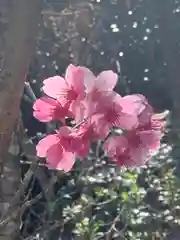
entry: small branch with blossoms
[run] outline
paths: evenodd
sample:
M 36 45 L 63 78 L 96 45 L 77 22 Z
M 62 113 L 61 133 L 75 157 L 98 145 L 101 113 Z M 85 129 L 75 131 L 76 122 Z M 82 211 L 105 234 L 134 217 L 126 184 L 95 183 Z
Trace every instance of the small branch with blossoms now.
M 114 91 L 118 78 L 117 74 L 110 70 L 104 71 L 96 76 L 87 68 L 70 64 L 66 70 L 65 77 L 57 76 L 51 77 L 43 81 L 43 86 L 44 96 L 36 100 L 33 107 L 33 113 L 35 118 L 42 122 L 60 121 L 61 127 L 55 130 L 55 134 L 50 134 L 38 142 L 36 148 L 38 157 L 47 159 L 46 165 L 50 169 L 62 170 L 68 172 L 72 169 L 77 158 L 83 160 L 90 150 L 91 143 L 104 139 L 102 148 L 107 156 L 120 167 L 132 168 L 135 167 L 140 167 L 145 164 L 150 157 L 152 152 L 159 148 L 165 124 L 165 114 L 155 114 L 152 107 L 144 96 L 139 94 L 128 95 L 123 97 Z M 67 124 L 66 118 L 74 119 L 75 123 L 74 127 Z M 116 129 L 116 131 L 111 130 Z

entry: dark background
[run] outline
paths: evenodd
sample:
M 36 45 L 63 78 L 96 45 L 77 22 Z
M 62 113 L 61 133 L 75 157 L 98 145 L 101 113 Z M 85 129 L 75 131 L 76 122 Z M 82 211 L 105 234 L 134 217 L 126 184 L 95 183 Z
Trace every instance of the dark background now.
M 138 171 L 123 171 L 115 168 L 108 162 L 103 163 L 99 158 L 100 165 L 96 166 L 94 162 L 98 156 L 89 156 L 91 163 L 87 166 L 77 166 L 73 172 L 65 176 L 54 171 L 50 172 L 44 169 L 45 174 L 51 179 L 55 176 L 51 189 L 52 197 L 50 201 L 45 198 L 28 211 L 23 218 L 22 231 L 22 237 L 35 236 L 37 232 L 45 239 L 133 239 L 152 240 L 157 239 L 178 240 L 180 235 L 180 223 L 179 158 L 180 154 L 179 150 L 180 78 L 180 0 L 103 0 L 91 1 L 69 0 L 65 1 L 51 0 L 45 0 L 44 4 L 37 42 L 37 48 L 36 55 L 32 62 L 28 77 L 31 86 L 37 97 L 41 96 L 40 89 L 43 79 L 56 74 L 63 74 L 68 64 L 73 63 L 87 66 L 96 73 L 108 68 L 119 73 L 119 80 L 116 89 L 120 94 L 139 93 L 144 94 L 157 112 L 161 112 L 167 109 L 170 111 L 170 120 L 167 133 L 162 142 L 162 148 L 157 156 L 152 161 L 149 167 Z M 21 106 L 23 121 L 29 137 L 36 143 L 38 139 L 37 133 L 47 133 L 47 126 L 34 119 L 32 115 L 32 102 L 27 100 L 25 91 Z M 32 198 L 42 190 L 37 178 L 31 183 L 32 191 Z M 22 165 L 23 172 L 26 166 Z

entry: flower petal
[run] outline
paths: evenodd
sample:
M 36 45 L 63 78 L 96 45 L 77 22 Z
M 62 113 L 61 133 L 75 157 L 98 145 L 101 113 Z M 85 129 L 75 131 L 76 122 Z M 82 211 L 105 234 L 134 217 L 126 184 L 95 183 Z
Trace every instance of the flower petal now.
M 99 74 L 96 81 L 96 87 L 103 90 L 104 91 L 109 91 L 113 90 L 116 84 L 118 79 L 118 75 L 112 71 L 108 70 L 109 71 L 104 71 Z
M 83 102 L 79 101 L 74 101 L 71 105 L 70 110 L 71 108 L 72 113 L 74 114 L 74 118 L 76 122 L 84 121 L 83 120 L 85 117 L 86 119 L 85 113 L 86 109 L 85 108 L 85 104 L 84 106 Z
M 120 102 L 122 106 L 124 111 L 131 113 L 134 113 L 139 114 L 145 107 L 144 103 L 145 101 L 145 97 L 144 99 L 141 95 L 131 94 L 133 95 L 128 95 L 123 97 Z
M 62 93 L 66 93 L 68 87 L 66 82 L 65 82 L 64 78 L 63 78 L 60 76 L 53 76 L 55 77 L 51 77 L 44 80 L 43 83 L 44 84 L 43 89 L 44 93 L 50 97 L 57 99 L 57 96 L 61 95 Z
M 103 146 L 104 151 L 107 152 L 108 156 L 112 157 L 120 155 L 123 153 L 124 153 L 128 146 L 128 142 L 126 138 L 123 136 L 111 136 L 113 137 L 109 137 L 105 142 Z
M 80 148 L 77 148 L 76 153 L 78 157 L 83 158 L 89 153 L 90 149 L 90 141 L 86 140 L 88 141 L 84 141 L 80 143 L 82 144 L 78 147 Z
M 94 133 L 96 137 L 96 141 L 97 139 L 99 140 L 103 140 L 109 133 L 110 129 L 109 125 L 105 120 L 102 115 L 95 114 L 95 116 L 94 114 L 91 118 L 91 121 L 94 125 Z
M 56 144 L 50 147 L 47 152 L 47 167 L 51 169 L 57 169 L 57 167 L 63 156 L 62 157 L 63 153 L 63 149 L 59 141 L 59 143 Z
M 66 71 L 65 78 L 65 79 L 69 86 L 73 88 L 78 94 L 79 92 L 79 94 L 84 92 L 85 91 L 84 80 L 84 73 L 82 69 L 71 64 L 70 64 L 67 69 Z
M 141 146 L 137 147 L 139 148 L 130 148 L 129 151 L 129 159 L 126 164 L 127 164 L 127 167 L 140 167 L 144 165 L 148 161 L 149 157 L 149 151 L 145 148 L 144 148 Z
M 63 137 L 69 136 L 69 135 L 72 131 L 72 129 L 71 128 L 66 126 L 62 126 L 62 128 L 61 126 L 57 132 L 59 135 L 60 136 L 65 136 Z
M 37 100 L 36 101 L 33 106 L 34 111 L 33 113 L 34 117 L 41 121 L 42 122 L 46 122 L 54 120 L 60 120 L 66 116 L 72 116 L 72 112 L 71 114 L 67 109 L 64 108 L 54 99 L 46 97 L 43 97 Z
M 142 142 L 143 146 L 151 151 L 157 150 L 160 146 L 161 133 L 157 131 L 150 130 L 148 131 L 141 131 L 139 134 L 140 138 Z
M 134 114 L 138 116 L 139 124 L 142 125 L 143 125 L 149 122 L 151 117 L 153 113 L 153 109 L 152 108 L 149 104 L 144 96 L 139 94 L 131 94 L 133 95 L 128 95 L 122 98 L 120 102 L 121 105 L 123 110 L 122 111 L 130 114 Z
M 135 115 L 125 113 L 121 113 L 118 118 L 115 124 L 116 127 L 119 127 L 125 130 L 130 130 L 134 129 L 138 126 L 139 122 L 137 116 Z
M 86 89 L 87 92 L 91 92 L 95 85 L 96 77 L 91 70 L 83 66 L 82 66 L 77 67 L 82 70 L 84 74 L 84 82 Z
M 54 135 L 49 135 L 44 138 L 41 140 L 39 142 L 36 147 L 37 155 L 39 157 L 45 157 L 47 156 L 47 152 L 52 146 L 57 144 L 60 140 L 57 134 L 52 134 Z
M 71 152 L 64 151 L 61 159 L 58 163 L 56 167 L 56 169 L 61 170 L 65 170 L 63 171 L 68 172 L 73 168 L 75 161 L 75 155 Z

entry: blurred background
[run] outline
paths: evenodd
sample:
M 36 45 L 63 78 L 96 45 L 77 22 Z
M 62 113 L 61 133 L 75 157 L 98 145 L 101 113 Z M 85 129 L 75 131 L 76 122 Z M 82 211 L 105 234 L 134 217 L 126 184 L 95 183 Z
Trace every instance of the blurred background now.
M 167 110 L 170 111 L 166 132 L 159 152 L 155 154 L 151 162 L 143 169 L 130 171 L 116 168 L 111 162 L 100 159 L 98 152 L 98 146 L 92 146 L 92 151 L 87 158 L 86 163 L 78 163 L 74 170 L 67 174 L 54 171 L 49 171 L 41 165 L 41 177 L 38 168 L 34 173 L 26 191 L 27 200 L 34 199 L 41 194 L 40 198 L 21 215 L 21 239 L 62 240 L 114 239 L 123 240 L 180 240 L 180 137 L 179 133 L 180 121 L 180 0 L 44 0 L 37 40 L 36 55 L 32 60 L 27 80 L 31 86 L 25 88 L 21 103 L 21 109 L 22 119 L 26 134 L 23 138 L 23 145 L 21 157 L 21 174 L 22 180 L 35 156 L 35 144 L 45 134 L 51 131 L 51 126 L 38 122 L 32 115 L 32 89 L 36 97 L 40 97 L 42 82 L 47 77 L 59 74 L 63 75 L 67 66 L 72 63 L 88 67 L 97 74 L 102 70 L 110 69 L 118 73 L 119 77 L 116 91 L 123 95 L 131 93 L 140 93 L 145 95 L 157 113 Z

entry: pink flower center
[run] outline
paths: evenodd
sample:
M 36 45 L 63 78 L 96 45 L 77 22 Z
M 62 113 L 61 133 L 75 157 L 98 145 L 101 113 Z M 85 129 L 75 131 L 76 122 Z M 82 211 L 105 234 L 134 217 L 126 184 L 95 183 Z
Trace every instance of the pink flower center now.
M 93 125 L 90 125 L 86 124 L 88 125 L 84 124 L 86 125 L 82 126 L 82 130 L 80 134 L 79 133 L 79 137 L 85 141 L 90 140 L 88 139 L 93 139 L 94 133 Z
M 143 144 L 139 135 L 137 134 L 135 133 L 137 132 L 132 131 L 131 134 L 128 135 L 128 141 L 129 147 L 134 148 L 134 149 L 137 148 L 141 147 L 144 148 Z
M 68 100 L 73 101 L 71 100 L 76 100 L 78 96 L 78 94 L 73 90 L 75 89 L 71 89 L 67 92 L 67 96 Z
M 127 150 L 120 155 L 116 156 L 116 158 L 115 158 L 117 162 L 118 165 L 121 166 L 126 166 L 124 167 L 128 166 L 129 157 L 128 150 Z
M 116 111 L 113 110 L 115 109 L 109 109 L 109 111 L 107 112 L 105 117 L 107 122 L 111 124 L 115 124 L 118 118 L 118 115 Z
M 91 93 L 92 101 L 98 101 L 99 100 L 101 96 L 101 92 L 96 88 L 94 88 Z
M 61 136 L 61 144 L 65 150 L 69 150 L 70 149 L 71 151 L 72 147 L 73 137 L 71 136 Z

